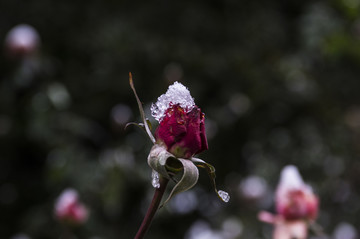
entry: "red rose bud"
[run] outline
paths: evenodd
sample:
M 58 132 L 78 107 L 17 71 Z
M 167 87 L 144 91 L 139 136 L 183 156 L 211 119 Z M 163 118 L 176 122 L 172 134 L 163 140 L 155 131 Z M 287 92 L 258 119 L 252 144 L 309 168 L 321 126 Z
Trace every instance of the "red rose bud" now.
M 156 131 L 155 137 L 158 143 L 162 143 L 166 145 L 168 151 L 179 158 L 190 158 L 195 154 L 202 152 L 204 150 L 208 149 L 207 141 L 205 132 L 204 115 L 199 108 L 195 105 L 194 100 L 191 96 L 189 90 L 180 83 L 174 81 L 174 84 L 170 85 L 166 93 L 160 96 L 157 102 L 151 106 L 152 115 L 160 124 Z
M 165 144 L 169 152 L 180 158 L 189 158 L 209 148 L 208 147 L 205 131 L 204 119 L 204 115 L 196 105 L 191 111 L 187 112 L 178 104 L 170 105 L 170 107 L 166 111 L 164 116 L 161 121 L 159 126 L 156 131 L 155 137 L 158 142 Z
M 281 174 L 281 178 L 276 194 L 276 207 L 278 214 L 282 216 L 286 220 L 310 219 L 314 219 L 317 217 L 318 209 L 318 199 L 312 191 L 311 187 L 305 184 L 302 179 L 300 174 L 295 166 L 288 166 L 283 169 Z

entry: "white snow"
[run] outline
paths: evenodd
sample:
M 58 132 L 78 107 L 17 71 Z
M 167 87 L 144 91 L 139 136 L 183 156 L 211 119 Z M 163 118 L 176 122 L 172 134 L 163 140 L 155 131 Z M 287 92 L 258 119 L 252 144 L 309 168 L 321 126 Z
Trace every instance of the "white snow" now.
M 176 81 L 171 85 L 169 87 L 165 94 L 164 94 L 159 97 L 158 98 L 157 102 L 152 104 L 151 109 L 151 114 L 158 122 L 162 122 L 161 121 L 164 116 L 166 111 L 172 103 L 173 105 L 178 104 L 187 112 L 191 111 L 194 108 L 195 104 L 194 99 L 190 94 L 189 90 L 183 85 L 180 83 Z

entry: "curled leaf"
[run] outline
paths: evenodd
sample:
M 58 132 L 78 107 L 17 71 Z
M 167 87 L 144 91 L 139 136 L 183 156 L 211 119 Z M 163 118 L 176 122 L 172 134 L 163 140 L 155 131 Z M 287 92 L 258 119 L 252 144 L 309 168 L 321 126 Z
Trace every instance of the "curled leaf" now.
M 165 205 L 171 198 L 177 194 L 188 190 L 194 186 L 197 183 L 199 175 L 199 172 L 197 168 L 192 161 L 191 161 L 187 159 L 177 158 L 182 164 L 183 166 L 183 174 L 181 178 L 177 184 L 175 185 L 170 194 L 161 207 Z
M 228 193 L 222 190 L 217 190 L 215 178 L 216 178 L 215 169 L 215 167 L 208 163 L 198 158 L 194 158 L 194 157 L 190 160 L 197 166 L 203 168 L 205 168 L 211 180 L 215 191 L 218 196 L 222 201 L 227 202 L 230 200 L 230 197 Z
M 168 197 L 165 201 L 162 206 L 166 204 L 172 197 L 181 192 L 186 191 L 191 188 L 197 183 L 199 175 L 198 169 L 191 160 L 187 159 L 177 158 L 173 155 L 169 153 L 164 145 L 159 144 L 155 144 L 152 148 L 148 157 L 148 162 L 149 166 L 161 176 L 166 178 L 171 179 L 172 174 L 178 172 L 183 171 L 181 178 L 176 184 L 173 188 Z
M 148 158 L 148 163 L 151 168 L 157 172 L 162 176 L 170 180 L 170 176 L 167 169 L 166 164 L 167 160 L 170 158 L 175 158 L 172 154 L 168 152 L 164 145 L 158 144 L 154 144 L 154 145 L 151 149 Z

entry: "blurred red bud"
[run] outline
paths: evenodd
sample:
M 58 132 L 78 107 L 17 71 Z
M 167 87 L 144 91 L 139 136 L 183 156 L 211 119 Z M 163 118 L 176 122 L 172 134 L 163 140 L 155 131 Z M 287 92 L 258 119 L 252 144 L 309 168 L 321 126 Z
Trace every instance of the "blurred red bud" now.
M 286 220 L 310 219 L 314 220 L 317 216 L 319 203 L 318 199 L 313 192 L 310 186 L 306 185 L 303 181 L 300 174 L 295 166 L 287 166 L 282 171 L 279 185 L 277 189 L 276 196 L 276 207 L 278 214 L 282 216 Z
M 55 207 L 55 216 L 59 221 L 72 224 L 81 224 L 85 222 L 87 220 L 88 216 L 88 209 L 79 201 L 79 197 L 77 191 L 73 189 L 67 189 L 63 191 L 63 192 L 59 197 L 56 202 Z

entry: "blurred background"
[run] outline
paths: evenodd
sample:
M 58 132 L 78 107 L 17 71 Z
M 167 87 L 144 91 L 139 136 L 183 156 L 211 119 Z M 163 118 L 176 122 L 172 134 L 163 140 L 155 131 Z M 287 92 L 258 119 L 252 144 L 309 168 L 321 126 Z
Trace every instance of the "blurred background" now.
M 205 170 L 200 170 L 200 182 L 190 191 L 180 194 L 156 215 L 147 238 L 224 239 L 244 238 L 249 239 L 271 238 L 272 227 L 257 220 L 259 210 L 274 212 L 274 194 L 281 169 L 288 164 L 296 165 L 305 180 L 319 196 L 321 204 L 318 222 L 331 239 L 359 239 L 360 211 L 360 5 L 360 0 L 305 1 L 285 0 L 227 1 L 205 0 L 185 1 L 55 1 L 39 0 L 33 1 L 14 0 L 0 2 L 0 34 L 2 45 L 0 62 L 0 238 L 66 238 L 64 231 L 71 230 L 74 238 L 110 239 L 115 238 L 133 238 L 141 222 L 154 190 L 151 185 L 151 171 L 146 162 L 151 143 L 144 132 L 135 127 L 123 128 L 127 122 L 140 122 L 140 116 L 134 96 L 128 84 L 128 72 L 132 71 L 136 88 L 154 128 L 157 124 L 150 115 L 149 108 L 173 81 L 179 81 L 188 87 L 197 104 L 205 112 L 209 150 L 198 156 L 216 167 L 218 188 L 230 192 L 231 200 L 226 204 L 217 199 Z M 79 193 L 80 199 L 90 211 L 89 220 L 84 224 L 67 230 L 54 217 L 54 202 L 65 188 L 75 188 Z M 28 24 L 19 48 L 9 31 L 20 24 Z M 320 238 L 310 232 L 311 238 Z

